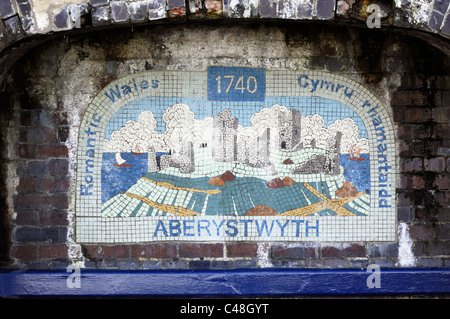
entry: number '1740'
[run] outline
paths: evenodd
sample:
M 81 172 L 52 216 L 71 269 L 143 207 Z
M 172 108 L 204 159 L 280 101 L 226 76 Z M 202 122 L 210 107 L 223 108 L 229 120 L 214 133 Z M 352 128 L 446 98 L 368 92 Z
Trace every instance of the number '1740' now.
M 235 75 L 226 75 L 222 76 L 220 75 L 215 78 L 218 84 L 217 87 L 217 93 L 222 93 L 222 78 L 226 86 L 225 93 L 229 93 L 232 88 L 237 91 L 240 91 L 242 95 L 246 91 L 249 93 L 253 94 L 257 92 L 257 80 L 255 76 L 249 76 L 245 79 L 243 75 L 239 76 L 235 82 Z M 234 88 L 233 86 L 234 83 Z

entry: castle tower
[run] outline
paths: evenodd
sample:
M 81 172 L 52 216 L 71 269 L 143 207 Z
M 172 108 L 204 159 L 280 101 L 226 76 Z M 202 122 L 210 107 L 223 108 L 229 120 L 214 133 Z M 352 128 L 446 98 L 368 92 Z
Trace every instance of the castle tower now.
M 300 111 L 293 109 L 291 109 L 289 114 L 283 113 L 278 114 L 278 147 L 283 149 L 294 150 L 294 148 L 299 149 L 301 146 L 301 120 L 302 116 Z
M 331 139 L 328 143 L 328 147 L 325 155 L 326 159 L 324 165 L 324 169 L 326 174 L 333 175 L 338 175 L 340 168 L 339 170 L 340 164 L 339 166 L 340 156 L 340 148 L 341 146 L 342 132 L 337 131 L 335 137 Z
M 148 158 L 147 162 L 148 168 L 148 172 L 157 172 L 158 170 L 158 165 L 156 157 L 156 153 L 153 146 L 150 146 L 148 152 Z
M 262 166 L 266 166 L 270 163 L 269 156 L 270 135 L 270 129 L 266 128 L 261 136 L 258 137 L 257 142 L 258 155 L 259 161 Z
M 301 120 L 302 116 L 300 111 L 293 109 L 291 109 L 291 133 L 290 150 L 297 150 L 301 148 Z
M 182 146 L 180 154 L 180 172 L 185 173 L 190 173 L 194 171 L 195 170 L 194 155 L 193 143 L 191 141 L 187 141 L 182 144 Z
M 231 109 L 227 109 L 222 111 L 217 115 L 213 117 L 213 160 L 221 162 L 231 162 L 237 160 L 237 137 L 238 119 L 231 115 Z
M 290 129 L 291 125 L 289 117 L 283 112 L 278 113 L 278 128 L 277 126 L 278 134 L 278 147 L 284 149 L 288 149 L 290 144 Z

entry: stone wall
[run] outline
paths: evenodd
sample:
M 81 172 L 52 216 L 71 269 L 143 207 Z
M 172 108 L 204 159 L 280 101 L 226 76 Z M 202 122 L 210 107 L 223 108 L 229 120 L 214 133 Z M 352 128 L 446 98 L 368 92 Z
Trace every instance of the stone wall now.
M 256 21 L 200 20 L 195 22 L 161 23 L 129 27 L 133 14 L 118 9 L 125 1 L 91 1 L 90 10 L 93 25 L 100 22 L 99 13 L 105 9 L 110 15 L 103 23 L 119 22 L 122 12 L 126 12 L 123 27 L 58 34 L 32 43 L 16 63 L 9 62 L 1 95 L 2 151 L 2 203 L 7 209 L 2 211 L 2 258 L 6 268 L 49 269 L 61 268 L 73 263 L 89 268 L 140 269 L 224 269 L 244 267 L 297 267 L 320 268 L 364 267 L 376 263 L 383 267 L 407 266 L 422 267 L 449 267 L 449 174 L 450 170 L 449 149 L 449 71 L 447 41 L 437 36 L 427 36 L 389 28 L 373 29 L 349 24 L 331 25 L 313 21 Z M 176 70 L 205 71 L 208 66 L 237 66 L 276 70 L 318 70 L 336 73 L 361 83 L 377 95 L 387 107 L 395 124 L 398 162 L 397 207 L 398 236 L 396 242 L 320 243 L 200 243 L 78 244 L 74 235 L 75 189 L 77 139 L 81 118 L 94 96 L 108 83 L 123 76 L 147 70 Z M 184 3 L 168 2 L 164 15 L 190 17 L 195 10 L 195 6 L 180 10 Z M 220 8 L 220 16 L 231 15 L 230 4 L 216 7 L 208 1 L 197 4 L 202 15 Z M 328 19 L 321 12 L 326 9 L 314 4 L 310 18 Z M 280 11 L 270 11 L 259 1 L 258 16 L 273 15 Z M 8 19 L 19 18 L 24 26 L 26 15 L 11 15 Z M 328 10 L 334 17 L 335 7 L 333 1 Z M 245 17 L 252 12 L 243 10 L 237 17 Z M 436 10 L 445 11 L 435 2 Z
M 142 23 L 151 20 L 157 20 L 169 18 L 183 19 L 226 18 L 257 18 L 264 18 L 298 20 L 340 20 L 348 22 L 352 20 L 364 22 L 370 14 L 367 9 L 369 5 L 374 4 L 379 6 L 383 25 L 388 25 L 421 29 L 434 32 L 438 32 L 447 37 L 450 29 L 450 20 L 447 13 L 449 5 L 448 1 L 442 0 L 422 1 L 416 0 L 408 1 L 400 0 L 396 1 L 382 0 L 375 1 L 357 0 L 309 0 L 293 1 L 289 0 L 277 1 L 258 0 L 249 2 L 242 1 L 198 0 L 181 1 L 177 0 L 93 0 L 89 1 L 77 0 L 40 1 L 32 0 L 3 0 L 0 5 L 0 15 L 2 19 L 2 42 L 15 41 L 17 37 L 21 38 L 37 34 L 46 34 L 53 31 L 64 31 L 76 28 L 114 24 Z
M 199 0 L 182 1 L 178 0 L 131 0 L 127 1 L 97 0 L 88 1 L 78 0 L 39 1 L 35 0 L 2 0 L 0 4 L 0 49 L 5 57 L 0 63 L 2 75 L 22 52 L 17 46 L 18 43 L 27 43 L 31 47 L 35 40 L 47 35 L 70 31 L 78 32 L 124 25 L 134 26 L 146 24 L 187 21 L 248 20 L 317 21 L 366 26 L 367 20 L 373 18 L 373 9 L 368 9 L 371 4 L 376 4 L 382 27 L 404 28 L 410 30 L 431 32 L 447 39 L 450 35 L 450 19 L 447 12 L 449 5 L 448 0 L 414 0 L 410 1 L 400 0 L 391 1 L 387 0 L 372 1 L 364 0 L 293 0 L 271 1 L 265 0 L 243 1 Z

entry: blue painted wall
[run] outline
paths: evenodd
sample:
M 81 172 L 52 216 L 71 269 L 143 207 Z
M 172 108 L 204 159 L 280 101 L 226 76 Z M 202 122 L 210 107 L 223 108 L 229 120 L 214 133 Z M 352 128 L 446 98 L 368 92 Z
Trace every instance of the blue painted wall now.
M 0 273 L 0 297 L 57 297 L 64 296 L 137 297 L 282 297 L 305 296 L 353 296 L 386 295 L 450 294 L 450 269 L 440 268 L 392 268 L 375 270 L 357 269 L 263 269 L 216 271 L 211 270 L 201 271 L 132 271 L 75 269 L 51 271 L 13 271 Z

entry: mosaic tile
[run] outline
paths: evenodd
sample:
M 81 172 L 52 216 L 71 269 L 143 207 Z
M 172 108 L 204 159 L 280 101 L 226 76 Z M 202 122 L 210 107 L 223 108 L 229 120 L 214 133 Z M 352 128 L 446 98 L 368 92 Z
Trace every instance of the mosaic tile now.
M 77 242 L 217 241 L 395 241 L 395 146 L 392 125 L 386 110 L 373 94 L 361 85 L 340 75 L 318 72 L 277 71 L 247 68 L 211 67 L 205 72 L 145 72 L 124 77 L 108 85 L 93 100 L 84 117 L 79 136 L 76 206 Z

